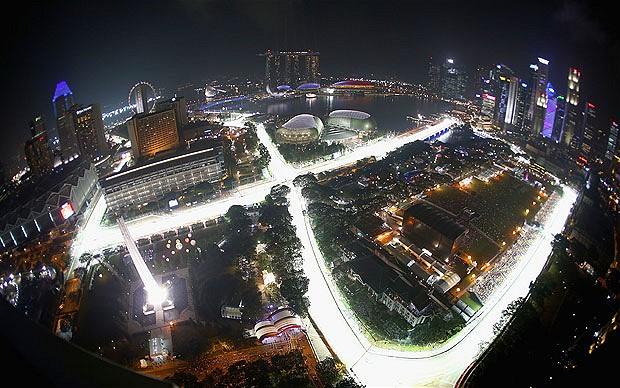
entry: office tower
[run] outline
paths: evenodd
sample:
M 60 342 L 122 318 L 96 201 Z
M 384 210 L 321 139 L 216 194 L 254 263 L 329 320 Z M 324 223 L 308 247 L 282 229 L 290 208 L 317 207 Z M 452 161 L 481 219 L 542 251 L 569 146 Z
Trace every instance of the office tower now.
M 320 80 L 320 53 L 311 51 L 287 51 L 273 52 L 269 49 L 266 53 L 262 54 L 265 58 L 265 84 L 273 90 L 281 85 L 288 85 L 294 88 L 305 83 L 318 83 Z
M 495 109 L 496 103 L 496 99 L 494 96 L 485 93 L 482 96 L 481 116 L 485 118 L 489 123 L 493 120 Z
M 512 77 L 514 77 L 514 72 L 508 67 L 502 64 L 498 64 L 495 68 L 491 70 L 491 85 L 492 93 L 496 98 L 494 117 L 494 122 L 496 126 L 504 127 L 508 106 L 511 81 Z M 516 94 L 516 90 L 514 90 L 515 96 Z
M 550 81 L 547 85 L 546 96 L 547 100 L 547 104 L 544 121 L 543 125 L 542 136 L 546 138 L 551 138 L 555 124 L 555 120 L 557 107 L 557 97 L 554 89 Z
M 485 80 L 489 79 L 488 74 L 488 70 L 485 66 L 480 65 L 476 69 L 473 77 L 471 77 L 470 84 L 471 89 L 469 93 L 470 97 L 479 103 L 481 103 L 481 97 L 484 92 L 484 86 Z
M 579 160 L 584 164 L 592 163 L 598 155 L 597 154 L 597 149 L 600 150 L 600 146 L 598 144 L 601 139 L 601 133 L 595 129 L 596 111 L 596 107 L 591 102 L 586 102 L 581 129 L 581 139 L 577 136 L 572 137 L 575 144 L 572 145 L 573 148 L 580 148 Z M 577 141 L 581 143 L 580 145 Z
M 429 92 L 438 96 L 441 92 L 441 68 L 438 64 L 434 62 L 432 56 L 429 60 L 428 77 L 427 84 Z
M 71 160 L 79 154 L 80 150 L 76 133 L 76 112 L 78 109 L 78 105 L 73 105 L 66 110 L 62 115 L 57 118 L 57 128 L 60 144 L 60 148 L 62 159 L 66 161 Z
M 519 95 L 521 87 L 521 82 L 516 76 L 512 76 L 509 80 L 510 85 L 509 87 L 507 101 L 506 111 L 504 121 L 504 126 L 512 128 L 517 124 L 519 105 Z
M 575 145 L 574 138 L 576 134 L 579 116 L 578 106 L 579 102 L 580 76 L 581 74 L 579 70 L 575 68 L 570 68 L 568 75 L 568 84 L 566 98 L 566 103 L 563 127 L 561 138 L 561 143 L 567 146 Z
M 179 131 L 183 128 L 188 124 L 187 110 L 187 102 L 186 98 L 181 96 L 182 97 L 173 97 L 173 98 L 157 102 L 155 106 L 155 111 L 174 110 L 176 121 L 177 127 Z
M 57 83 L 54 95 L 52 100 L 54 109 L 55 117 L 57 118 L 63 115 L 67 111 L 74 105 L 73 96 L 72 92 L 65 81 L 61 81 Z
M 520 81 L 518 85 L 516 103 L 516 111 L 514 119 L 512 124 L 515 131 L 525 134 L 529 132 L 527 129 L 527 113 L 529 105 L 531 98 L 531 86 L 525 82 Z
M 607 142 L 605 157 L 608 161 L 612 161 L 617 154 L 618 150 L 619 130 L 619 125 L 613 118 L 610 123 L 610 128 L 608 137 Z
M 565 114 L 566 100 L 564 96 L 558 95 L 556 97 L 556 105 L 555 116 L 551 138 L 554 142 L 558 143 L 561 137 Z
M 532 92 L 529 109 L 528 110 L 528 124 L 531 135 L 536 136 L 540 135 L 543 129 L 544 122 L 547 105 L 547 96 L 546 92 L 548 76 L 549 61 L 539 57 L 537 63 L 530 65 L 531 73 Z
M 105 138 L 104 129 L 101 110 L 98 104 L 93 104 L 77 109 L 75 113 L 75 125 L 76 137 L 80 154 L 85 158 L 93 159 L 99 156 L 109 153 L 108 145 Z
M 37 117 L 30 122 L 30 127 L 31 137 L 25 144 L 24 150 L 27 163 L 33 176 L 42 176 L 53 170 L 54 164 L 54 158 L 49 144 L 47 132 L 45 128 L 44 123 L 41 117 Z
M 464 99 L 467 77 L 462 67 L 456 65 L 454 59 L 446 59 L 446 61 L 442 64 L 440 77 L 441 79 L 441 97 L 448 99 Z
M 132 146 L 132 157 L 137 160 L 154 156 L 162 152 L 177 149 L 180 143 L 179 132 L 176 123 L 175 113 L 173 109 L 149 113 L 137 114 L 133 117 L 127 123 L 129 135 Z

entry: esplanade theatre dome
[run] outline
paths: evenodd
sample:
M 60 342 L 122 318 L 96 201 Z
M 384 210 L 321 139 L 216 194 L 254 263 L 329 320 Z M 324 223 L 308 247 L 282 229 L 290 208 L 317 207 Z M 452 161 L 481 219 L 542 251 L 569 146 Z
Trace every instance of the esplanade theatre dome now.
M 292 118 L 276 130 L 276 139 L 278 143 L 295 144 L 307 144 L 318 140 L 323 130 L 323 123 L 320 118 L 309 114 L 300 114 Z
M 328 119 L 328 126 L 341 128 L 354 131 L 358 133 L 367 133 L 376 130 L 376 123 L 370 114 L 361 111 L 353 110 L 335 110 L 330 113 Z

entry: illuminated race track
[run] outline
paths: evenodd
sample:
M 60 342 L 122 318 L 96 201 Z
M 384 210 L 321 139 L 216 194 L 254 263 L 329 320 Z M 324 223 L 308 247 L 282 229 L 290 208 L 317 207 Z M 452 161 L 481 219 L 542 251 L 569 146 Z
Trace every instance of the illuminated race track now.
M 311 172 L 316 173 L 338 168 L 370 156 L 383 157 L 389 152 L 407 143 L 417 140 L 422 140 L 440 133 L 455 122 L 450 120 L 445 120 L 437 124 L 401 136 L 384 139 L 357 148 L 350 153 L 334 159 L 299 168 L 295 168 L 285 162 L 261 124 L 257 125 L 257 137 L 265 145 L 271 156 L 269 167 L 272 177 L 267 180 L 244 186 L 229 196 L 204 205 L 176 211 L 165 215 L 151 215 L 126 223 L 132 235 L 137 239 L 222 215 L 232 204 L 250 205 L 261 201 L 273 185 L 283 183 L 292 187 L 289 209 L 303 245 L 304 269 L 310 281 L 308 295 L 310 302 L 310 314 L 332 349 L 361 382 L 370 387 L 397 386 L 453 386 L 460 375 L 475 358 L 482 346 L 491 342 L 493 338 L 493 326 L 500 318 L 507 305 L 519 297 L 527 295 L 531 281 L 535 280 L 542 269 L 552 248 L 553 236 L 561 231 L 577 196 L 571 189 L 565 188 L 564 194 L 552 211 L 552 215 L 530 245 L 520 264 L 506 280 L 505 287 L 495 294 L 461 332 L 440 347 L 431 351 L 411 352 L 378 348 L 369 343 L 352 314 L 345 306 L 330 276 L 319 251 L 308 219 L 305 215 L 305 203 L 298 189 L 293 188 L 292 180 L 295 176 Z M 89 251 L 95 251 L 122 243 L 123 239 L 118 227 L 103 227 L 99 225 L 105 209 L 105 202 L 102 198 L 97 204 L 93 215 L 80 232 L 73 247 L 72 269 L 80 254 Z
M 565 187 L 565 194 L 554 208 L 550 220 L 531 243 L 519 266 L 515 268 L 506 281 L 504 288 L 497 292 L 459 334 L 440 347 L 431 351 L 408 352 L 373 347 L 362 334 L 355 319 L 351 317 L 325 267 L 308 221 L 304 216 L 304 202 L 298 190 L 292 192 L 290 210 L 304 247 L 304 269 L 310 280 L 308 296 L 311 302 L 310 314 L 339 358 L 353 371 L 358 379 L 369 387 L 394 386 L 427 386 L 452 387 L 460 375 L 475 358 L 481 349 L 493 340 L 493 326 L 500 318 L 503 310 L 515 299 L 527 295 L 530 283 L 538 276 L 551 252 L 553 236 L 562 230 L 576 197 L 576 193 Z
M 182 209 L 178 209 L 166 214 L 148 215 L 126 222 L 128 228 L 135 240 L 199 222 L 215 218 L 223 214 L 233 205 L 250 205 L 262 201 L 273 185 L 285 183 L 291 185 L 293 180 L 296 176 L 311 172 L 316 173 L 341 167 L 360 159 L 374 155 L 382 156 L 408 142 L 425 139 L 438 133 L 454 123 L 451 119 L 447 119 L 436 125 L 427 127 L 419 131 L 413 131 L 404 136 L 389 138 L 357 148 L 350 153 L 333 159 L 296 169 L 285 162 L 263 127 L 259 123 L 257 133 L 259 139 L 267 148 L 271 156 L 269 167 L 272 177 L 255 183 L 245 185 L 215 200 L 205 204 Z M 79 232 L 75 242 L 72 247 L 72 255 L 74 259 L 83 253 L 99 251 L 105 248 L 118 245 L 123 243 L 123 238 L 117 225 L 106 227 L 100 225 L 106 209 L 105 201 L 102 195 L 95 205 L 95 209 L 89 219 Z M 75 268 L 75 263 L 71 262 L 71 269 Z

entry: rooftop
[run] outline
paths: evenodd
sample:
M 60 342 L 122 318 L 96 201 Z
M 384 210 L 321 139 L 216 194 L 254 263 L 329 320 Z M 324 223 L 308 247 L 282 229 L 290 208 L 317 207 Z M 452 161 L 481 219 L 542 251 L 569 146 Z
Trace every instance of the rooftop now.
M 365 112 L 354 110 L 333 110 L 329 115 L 330 118 L 340 118 L 361 119 L 359 120 L 367 119 L 371 117 L 371 115 Z
M 55 91 L 53 98 L 53 102 L 57 100 L 58 98 L 63 96 L 72 94 L 72 92 L 65 81 L 61 81 L 57 83 Z
M 322 129 L 323 125 L 321 119 L 313 115 L 309 114 L 301 114 L 296 116 L 295 116 L 282 125 L 283 128 L 290 129 L 304 129 L 313 128 Z
M 427 203 L 419 202 L 406 209 L 405 214 L 405 218 L 412 217 L 423 222 L 425 224 L 441 233 L 447 237 L 455 239 L 465 232 L 466 228 L 458 223 L 451 217 L 447 213 L 436 207 Z

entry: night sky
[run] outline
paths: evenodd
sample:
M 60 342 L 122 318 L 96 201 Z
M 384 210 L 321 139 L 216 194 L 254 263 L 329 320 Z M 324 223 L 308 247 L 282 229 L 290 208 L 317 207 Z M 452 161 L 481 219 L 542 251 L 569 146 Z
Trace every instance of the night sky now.
M 88 2 L 48 1 L 35 5 L 13 4 L 17 9 L 3 12 L 4 46 L 1 60 L 5 87 L 2 116 L 2 161 L 11 168 L 23 157 L 23 143 L 28 135 L 27 123 L 34 115 L 43 114 L 48 128 L 54 127 L 51 99 L 57 80 L 67 80 L 77 103 L 100 102 L 103 106 L 124 100 L 132 84 L 146 79 L 158 87 L 170 88 L 185 82 L 197 82 L 222 76 L 260 76 L 264 65 L 257 54 L 267 49 L 312 49 L 320 51 L 322 74 L 373 74 L 379 77 L 395 76 L 406 81 L 425 82 L 428 56 L 450 57 L 472 69 L 481 64 L 503 62 L 525 78 L 528 74 L 528 65 L 540 56 L 551 60 L 551 81 L 560 93 L 565 94 L 568 67 L 572 65 L 582 69 L 582 96 L 598 105 L 602 124 L 606 126 L 609 116 L 620 114 L 620 74 L 620 48 L 617 35 L 612 29 L 614 13 L 611 8 L 574 1 L 544 1 L 528 2 L 400 1 L 213 1 L 179 0 L 171 1 Z

